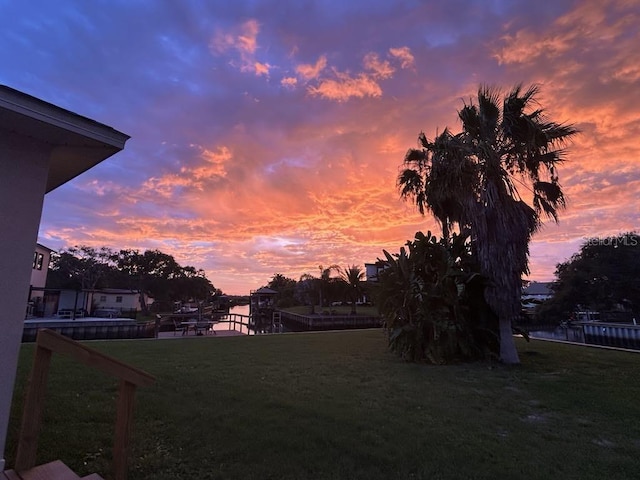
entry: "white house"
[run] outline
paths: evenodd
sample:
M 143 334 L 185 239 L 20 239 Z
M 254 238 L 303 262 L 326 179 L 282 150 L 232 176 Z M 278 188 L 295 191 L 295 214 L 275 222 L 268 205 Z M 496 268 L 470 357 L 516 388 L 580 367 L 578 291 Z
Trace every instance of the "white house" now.
M 36 243 L 31 272 L 31 288 L 44 288 L 46 284 L 48 270 L 50 263 L 52 250 L 39 243 Z
M 553 291 L 551 289 L 551 282 L 530 282 L 527 286 L 523 288 L 521 299 L 522 306 L 525 311 L 532 312 L 539 304 L 548 299 L 553 295 Z
M 4 452 L 19 350 L 21 342 L 25 312 L 25 302 L 28 298 L 32 267 L 44 195 L 123 149 L 128 136 L 107 126 L 6 86 L 0 85 L 0 184 L 0 274 L 0 304 L 2 308 L 0 319 L 0 399 L 0 473 L 5 469 Z
M 389 266 L 386 261 L 379 260 L 374 263 L 365 263 L 366 281 L 369 282 L 377 282 L 379 273 Z
M 46 283 L 48 270 L 50 263 L 52 250 L 40 243 L 36 243 L 33 259 L 30 284 L 30 292 L 28 300 L 27 313 L 27 317 L 33 316 L 35 312 L 41 310 L 44 298 L 44 290 Z
M 92 292 L 92 311 L 101 310 L 136 311 L 141 310 L 140 299 L 140 294 L 137 290 L 109 288 L 111 289 L 103 289 Z M 143 293 L 146 306 L 150 306 L 153 302 L 153 299 Z

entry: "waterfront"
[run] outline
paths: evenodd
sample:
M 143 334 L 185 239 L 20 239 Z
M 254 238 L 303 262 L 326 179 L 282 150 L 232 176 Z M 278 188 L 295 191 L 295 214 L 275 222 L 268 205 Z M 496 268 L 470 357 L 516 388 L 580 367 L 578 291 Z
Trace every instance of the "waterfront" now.
M 621 324 L 601 322 L 587 322 L 569 326 L 559 326 L 551 330 L 530 331 L 529 334 L 532 338 L 545 339 L 575 343 L 615 347 L 636 350 L 640 350 L 640 326 L 629 324 Z

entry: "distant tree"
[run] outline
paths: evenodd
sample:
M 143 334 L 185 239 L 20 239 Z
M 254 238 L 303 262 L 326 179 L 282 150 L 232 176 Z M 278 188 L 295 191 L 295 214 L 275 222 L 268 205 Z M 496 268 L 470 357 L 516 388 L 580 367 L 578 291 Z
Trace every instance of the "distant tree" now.
M 136 250 L 123 249 L 113 256 L 119 270 L 126 275 L 130 288 L 138 291 L 140 295 L 139 300 L 141 310 L 146 314 L 148 309 L 144 295 L 148 295 L 159 301 L 166 301 L 170 296 L 169 284 L 165 281 L 178 275 L 180 267 L 172 256 L 163 253 L 157 250 L 149 250 L 142 253 Z
M 285 308 L 293 306 L 297 303 L 295 299 L 296 288 L 297 284 L 296 280 L 286 277 L 279 273 L 275 273 L 267 287 L 278 292 L 275 301 L 278 308 Z
M 558 211 L 566 205 L 558 177 L 556 166 L 564 160 L 564 145 L 578 131 L 572 126 L 548 121 L 535 100 L 539 90 L 536 85 L 524 90 L 518 85 L 505 95 L 499 89 L 483 86 L 479 88 L 476 100 L 472 99 L 457 113 L 462 125 L 462 132 L 453 135 L 447 128 L 431 142 L 423 133 L 419 135 L 420 148 L 409 150 L 405 158 L 405 168 L 398 177 L 398 184 L 403 198 L 413 200 L 421 212 L 430 210 L 441 224 L 445 241 L 456 224 L 459 232 L 470 231 L 472 251 L 489 283 L 485 291 L 487 301 L 500 320 L 500 359 L 507 364 L 520 363 L 513 336 L 513 324 L 521 316 L 521 279 L 528 271 L 528 246 L 532 236 L 542 224 L 543 215 L 557 221 Z M 524 199 L 530 194 L 528 204 Z
M 52 288 L 95 289 L 106 285 L 106 280 L 111 274 L 114 267 L 111 261 L 113 253 L 110 249 L 103 247 L 99 249 L 83 245 L 69 248 L 52 257 L 52 262 L 47 278 L 47 287 Z
M 106 247 L 96 248 L 84 246 L 70 248 L 54 256 L 46 287 L 55 288 L 89 289 L 104 288 L 124 288 L 140 291 L 140 307 L 145 313 L 147 309 L 145 294 L 150 296 L 160 304 L 167 304 L 176 301 L 202 301 L 210 299 L 214 292 L 221 294 L 206 277 L 204 271 L 191 266 L 181 267 L 172 256 L 156 250 L 148 250 L 142 253 L 136 250 L 121 250 L 116 252 Z
M 172 301 L 177 301 L 186 302 L 193 301 L 200 302 L 208 300 L 212 297 L 216 290 L 210 281 L 206 278 L 204 270 L 200 269 L 196 270 L 193 266 L 185 266 L 176 274 L 169 278 L 160 280 L 166 282 L 169 292 L 168 298 Z
M 310 305 L 310 314 L 315 314 L 315 309 L 316 299 L 319 293 L 319 283 L 318 278 L 310 274 L 306 273 L 302 274 L 296 286 L 296 296 L 303 305 Z
M 332 271 L 338 271 L 340 266 L 333 264 L 326 268 L 319 264 L 320 275 L 317 281 L 318 285 L 319 297 L 319 304 L 322 309 L 324 307 L 327 300 L 328 294 L 331 288 L 332 281 L 331 274 Z
M 356 314 L 356 303 L 362 293 L 362 287 L 361 283 L 365 277 L 365 273 L 363 269 L 355 264 L 343 269 L 339 269 L 341 279 L 345 282 L 347 290 L 347 294 L 351 304 L 351 314 Z
M 555 295 L 537 308 L 537 315 L 548 321 L 558 321 L 568 320 L 573 312 L 581 310 L 603 311 L 621 309 L 631 312 L 636 318 L 640 318 L 640 235 L 634 232 L 603 238 L 590 238 L 581 245 L 580 251 L 572 256 L 570 260 L 557 265 L 555 273 L 555 282 L 551 285 Z

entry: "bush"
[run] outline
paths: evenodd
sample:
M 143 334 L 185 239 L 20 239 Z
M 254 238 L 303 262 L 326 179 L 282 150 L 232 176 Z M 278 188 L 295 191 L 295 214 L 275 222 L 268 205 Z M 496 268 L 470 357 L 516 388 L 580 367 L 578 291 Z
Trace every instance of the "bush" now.
M 379 276 L 380 286 L 377 300 L 387 333 L 390 349 L 409 361 L 426 361 L 437 364 L 497 357 L 499 350 L 497 319 L 484 300 L 484 280 L 473 261 L 466 235 L 453 235 L 450 241 L 439 240 L 429 232 L 425 235 L 418 231 L 414 239 L 401 248 L 399 254 L 392 255 L 384 251 L 388 267 Z

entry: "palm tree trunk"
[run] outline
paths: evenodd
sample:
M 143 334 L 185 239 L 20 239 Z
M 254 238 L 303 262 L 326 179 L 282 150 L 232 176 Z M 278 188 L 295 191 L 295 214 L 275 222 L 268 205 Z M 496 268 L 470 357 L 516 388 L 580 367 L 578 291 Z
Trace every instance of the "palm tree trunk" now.
M 519 364 L 520 362 L 513 335 L 512 323 L 519 318 L 521 306 L 520 275 L 514 268 L 510 273 L 504 267 L 500 273 L 495 273 L 490 275 L 491 283 L 485 290 L 485 297 L 489 305 L 498 317 L 498 323 L 500 346 L 500 361 L 506 364 Z M 502 250 L 506 251 L 509 247 L 503 246 Z
M 513 320 L 517 318 L 518 312 L 515 312 L 512 306 L 515 301 L 508 297 L 513 296 L 508 294 L 509 287 L 500 279 L 493 281 L 499 285 L 489 285 L 485 291 L 485 296 L 487 303 L 493 311 L 498 317 L 498 325 L 500 349 L 500 362 L 511 365 L 520 363 L 519 356 L 517 351 L 513 334 L 512 324 Z
M 519 357 L 513 336 L 512 325 L 511 319 L 507 318 L 500 318 L 499 321 L 500 347 L 500 361 L 505 364 L 516 365 L 520 363 Z

